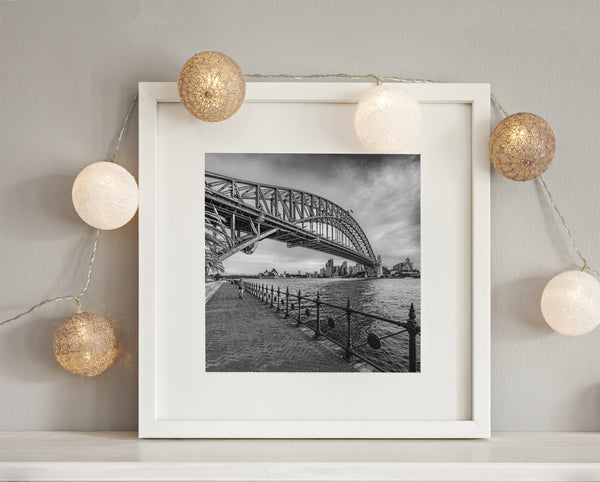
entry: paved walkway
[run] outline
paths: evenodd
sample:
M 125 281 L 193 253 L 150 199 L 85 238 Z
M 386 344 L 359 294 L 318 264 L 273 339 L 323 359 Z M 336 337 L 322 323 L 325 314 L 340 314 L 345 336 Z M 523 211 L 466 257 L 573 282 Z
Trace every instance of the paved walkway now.
M 243 300 L 238 298 L 237 287 L 224 282 L 206 306 L 206 372 L 348 372 L 355 371 L 351 365 L 301 331 L 298 327 L 270 309 L 247 292 Z

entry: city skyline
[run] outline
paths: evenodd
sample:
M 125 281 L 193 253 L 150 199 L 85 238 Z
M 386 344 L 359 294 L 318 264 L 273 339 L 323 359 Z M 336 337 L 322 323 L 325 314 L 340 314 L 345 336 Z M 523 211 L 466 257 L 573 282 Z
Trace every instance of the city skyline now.
M 420 266 L 420 168 L 418 155 L 387 155 L 271 154 L 220 154 L 206 154 L 206 169 L 234 177 L 294 188 L 317 194 L 331 200 L 349 211 L 367 235 L 375 254 L 382 256 L 382 264 L 391 266 L 409 257 L 414 261 L 416 267 Z M 252 255 L 237 253 L 223 262 L 226 273 L 240 273 L 251 274 L 274 268 L 281 272 L 317 272 L 331 257 L 337 265 L 350 260 L 299 247 L 289 248 L 283 243 L 267 239 L 260 242 Z
M 355 274 L 357 268 L 361 267 L 360 271 L 364 270 L 364 266 L 357 263 L 346 260 L 343 258 L 333 257 L 329 254 L 325 263 L 312 270 L 303 268 L 291 269 L 284 269 L 277 266 L 266 266 L 257 272 L 226 272 L 227 275 L 244 275 L 253 276 L 273 270 L 276 270 L 279 275 L 302 276 L 309 274 L 312 275 L 316 273 L 320 275 L 325 274 L 328 278 L 333 274 L 334 270 L 330 273 L 326 270 L 331 260 L 332 262 L 332 268 L 337 268 L 344 267 L 348 272 L 343 274 Z M 398 265 L 403 263 L 408 257 L 414 268 L 420 271 L 420 263 L 406 255 L 405 257 L 391 264 L 382 263 L 382 267 L 392 270 Z

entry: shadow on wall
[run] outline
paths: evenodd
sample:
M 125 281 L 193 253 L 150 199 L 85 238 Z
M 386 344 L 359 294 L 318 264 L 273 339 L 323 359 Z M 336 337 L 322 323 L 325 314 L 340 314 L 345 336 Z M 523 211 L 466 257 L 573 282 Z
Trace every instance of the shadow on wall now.
M 572 417 L 571 422 L 569 426 L 573 426 L 572 430 L 581 431 L 597 431 L 600 426 L 600 383 L 586 387 L 580 391 L 576 398 L 575 406 L 568 410 Z
M 502 339 L 508 342 L 521 342 L 534 340 L 544 336 L 551 336 L 554 332 L 545 322 L 541 312 L 540 303 L 542 292 L 548 282 L 548 278 L 529 278 L 508 282 L 492 288 L 491 307 L 492 320 L 504 320 L 502 330 L 495 328 L 492 322 L 493 338 Z M 527 331 L 523 330 L 523 326 L 527 327 Z
M 569 244 L 569 239 L 565 230 L 558 219 L 556 214 L 548 200 L 546 195 L 541 185 L 536 181 L 535 186 L 535 190 L 540 212 L 543 217 L 545 227 L 547 231 L 546 239 L 550 242 L 555 252 L 555 261 L 560 266 L 570 266 L 578 262 Z
M 23 389 L 23 397 L 35 393 L 45 393 L 48 398 L 48 403 L 44 404 L 44 411 L 30 415 L 45 430 L 134 430 L 137 426 L 137 384 L 136 341 L 131 339 L 130 332 L 124 337 L 119 332 L 120 346 L 119 355 L 115 363 L 106 372 L 95 377 L 80 377 L 69 373 L 61 367 L 54 356 L 53 343 L 54 331 L 66 316 L 38 314 L 26 319 L 22 319 L 3 327 L 3 332 L 0 338 L 0 371 L 4 379 L 13 379 L 19 382 L 37 386 L 44 385 L 50 386 L 40 391 L 38 388 Z M 10 428 L 14 430 L 21 429 L 18 425 Z M 29 406 L 30 402 L 25 402 L 23 406 Z M 78 401 L 73 406 L 73 400 Z
M 81 221 L 76 213 L 72 203 L 71 193 L 75 175 L 58 175 L 55 174 L 28 179 L 13 186 L 0 195 L 0 204 L 5 207 L 5 213 L 12 213 L 27 221 L 19 223 L 19 229 L 15 233 L 27 239 L 44 239 L 44 241 L 61 240 L 68 236 L 64 233 L 77 232 L 81 227 Z
M 7 377 L 20 381 L 25 380 L 38 383 L 55 381 L 58 373 L 63 370 L 54 357 L 53 344 L 54 332 L 62 320 L 52 316 L 45 316 L 39 314 L 32 316 L 27 319 L 23 318 L 3 327 L 2 339 L 0 341 L 0 370 L 4 372 Z

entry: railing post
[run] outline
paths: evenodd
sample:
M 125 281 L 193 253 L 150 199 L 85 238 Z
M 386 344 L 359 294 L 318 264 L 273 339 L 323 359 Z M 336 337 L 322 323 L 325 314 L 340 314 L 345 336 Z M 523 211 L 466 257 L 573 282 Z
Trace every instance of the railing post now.
M 407 329 L 409 336 L 409 372 L 417 372 L 417 355 L 416 340 L 417 332 L 416 315 L 413 302 L 411 305 L 409 312 L 409 316 Z
M 346 312 L 347 324 L 347 340 L 344 357 L 346 361 L 350 361 L 352 357 L 352 351 L 351 328 L 351 316 L 350 301 L 350 297 L 348 297 L 347 302 Z
M 278 285 L 277 294 L 277 307 L 276 311 L 279 312 L 280 310 L 280 288 Z
M 271 291 L 270 304 L 270 308 L 274 307 L 273 306 L 273 302 L 274 288 L 272 284 L 271 287 Z
M 289 314 L 289 287 L 286 287 L 286 303 L 285 318 L 288 318 Z
M 320 338 L 320 293 L 318 290 L 317 294 L 316 303 L 316 327 L 314 335 L 315 340 Z
M 301 291 L 299 288 L 298 293 L 298 310 L 297 325 L 299 325 L 301 321 Z

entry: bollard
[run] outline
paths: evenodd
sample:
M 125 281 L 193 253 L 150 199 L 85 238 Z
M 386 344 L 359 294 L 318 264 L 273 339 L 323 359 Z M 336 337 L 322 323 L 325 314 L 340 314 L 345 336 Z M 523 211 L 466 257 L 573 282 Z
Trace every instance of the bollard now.
M 409 372 L 417 372 L 417 355 L 416 340 L 417 332 L 416 315 L 413 302 L 409 310 L 409 319 L 406 321 L 408 322 L 407 331 L 409 335 Z
M 350 301 L 350 297 L 348 297 L 347 302 L 346 314 L 347 322 L 347 340 L 344 357 L 346 361 L 350 361 L 352 357 L 352 352 L 351 329 L 351 318 Z
M 289 314 L 289 287 L 286 287 L 286 303 L 285 318 L 288 318 Z
M 318 290 L 317 294 L 316 303 L 316 326 L 314 335 L 314 339 L 316 340 L 320 338 L 320 294 Z
M 273 285 L 271 285 L 271 289 L 270 304 L 270 308 L 274 307 L 273 306 L 273 296 L 274 290 Z
M 277 307 L 276 312 L 279 312 L 280 310 L 280 289 L 278 286 L 277 293 Z

